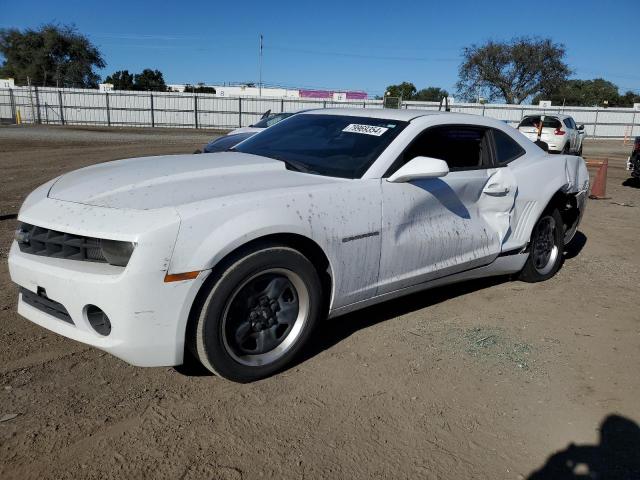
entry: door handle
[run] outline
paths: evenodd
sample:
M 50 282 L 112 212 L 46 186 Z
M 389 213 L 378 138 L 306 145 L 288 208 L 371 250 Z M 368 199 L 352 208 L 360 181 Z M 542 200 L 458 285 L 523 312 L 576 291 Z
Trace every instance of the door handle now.
M 510 188 L 506 186 L 502 186 L 493 184 L 494 185 L 489 185 L 484 189 L 484 193 L 494 196 L 499 196 L 508 194 L 510 192 Z

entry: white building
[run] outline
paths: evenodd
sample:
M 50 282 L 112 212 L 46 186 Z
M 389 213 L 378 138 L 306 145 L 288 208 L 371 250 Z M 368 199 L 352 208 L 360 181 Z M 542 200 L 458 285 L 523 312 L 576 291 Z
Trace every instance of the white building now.
M 232 98 L 247 97 L 253 98 L 258 97 L 272 98 L 293 99 L 304 98 L 308 99 L 341 101 L 350 100 L 363 100 L 368 98 L 367 92 L 357 91 L 346 91 L 293 89 L 265 86 L 261 88 L 253 84 L 234 84 L 230 85 L 200 84 L 195 84 L 194 87 L 206 87 L 215 89 L 215 96 Z M 184 92 L 188 84 L 168 84 L 167 89 L 171 92 Z
M 15 88 L 15 83 L 13 78 L 10 78 L 6 79 L 0 79 L 0 88 Z
M 222 86 L 212 85 L 216 90 L 216 96 L 225 97 L 256 97 L 261 96 L 265 97 L 288 98 L 299 98 L 299 90 L 295 89 L 290 89 L 267 87 L 262 87 L 262 89 L 256 86 L 242 85 L 238 85 Z
M 167 85 L 168 91 L 174 92 L 178 92 L 183 93 L 185 89 L 186 85 L 182 84 L 169 84 Z

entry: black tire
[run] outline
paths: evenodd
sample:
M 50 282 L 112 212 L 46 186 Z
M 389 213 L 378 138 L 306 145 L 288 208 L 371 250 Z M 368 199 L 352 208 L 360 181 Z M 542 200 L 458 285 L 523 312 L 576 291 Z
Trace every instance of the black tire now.
M 564 248 L 564 238 L 565 234 L 563 221 L 558 210 L 554 208 L 545 211 L 536 223 L 532 231 L 529 247 L 529 256 L 525 264 L 519 275 L 519 279 L 526 282 L 533 283 L 547 280 L 555 275 L 562 265 Z M 551 223 L 551 234 L 545 232 Z M 545 261 L 544 253 L 548 251 L 549 258 Z
M 570 143 L 568 140 L 567 142 L 560 153 L 564 155 L 568 155 L 571 153 L 570 148 Z
M 284 368 L 300 351 L 309 338 L 323 311 L 323 292 L 318 274 L 312 263 L 298 251 L 284 246 L 266 246 L 250 252 L 230 263 L 208 282 L 200 310 L 194 317 L 194 323 L 189 330 L 187 340 L 189 348 L 203 365 L 212 372 L 233 381 L 245 383 L 268 377 Z

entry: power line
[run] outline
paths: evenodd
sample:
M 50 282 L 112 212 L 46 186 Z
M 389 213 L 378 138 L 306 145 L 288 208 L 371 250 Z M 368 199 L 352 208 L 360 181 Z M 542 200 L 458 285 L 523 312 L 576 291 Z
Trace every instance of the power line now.
M 295 53 L 299 53 L 313 55 L 340 56 L 343 57 L 368 59 L 383 60 L 407 61 L 440 62 L 458 62 L 460 58 L 439 58 L 417 57 L 387 56 L 362 54 L 349 52 L 323 51 L 294 48 L 274 45 L 266 45 L 264 48 L 272 50 Z

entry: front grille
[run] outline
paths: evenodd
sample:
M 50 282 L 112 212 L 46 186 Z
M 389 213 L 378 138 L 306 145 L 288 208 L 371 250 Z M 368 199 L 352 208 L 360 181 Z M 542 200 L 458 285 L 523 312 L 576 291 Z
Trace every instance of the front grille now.
M 22 223 L 19 228 L 16 237 L 20 250 L 25 253 L 56 258 L 88 261 L 106 263 L 107 261 L 102 253 L 100 246 L 100 240 L 96 238 L 80 236 Z
M 34 293 L 24 288 L 20 288 L 20 292 L 22 296 L 22 300 L 29 305 L 43 312 L 73 325 L 74 323 L 66 309 L 63 305 L 48 298 L 43 290 L 41 294 Z

